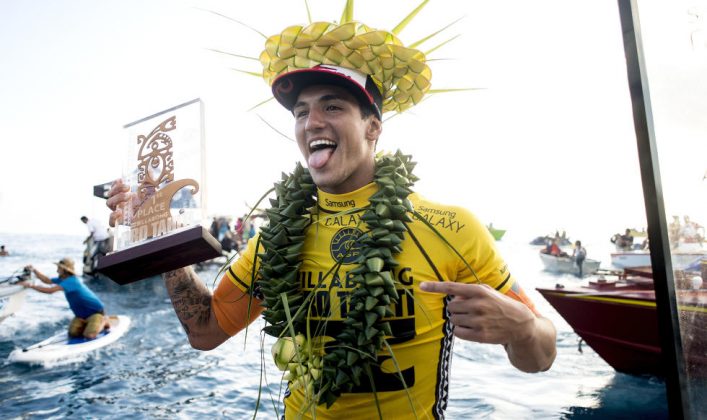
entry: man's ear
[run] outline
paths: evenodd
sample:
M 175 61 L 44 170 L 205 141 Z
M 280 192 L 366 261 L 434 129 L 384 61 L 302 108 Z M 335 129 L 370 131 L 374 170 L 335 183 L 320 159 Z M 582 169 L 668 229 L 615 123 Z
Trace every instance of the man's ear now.
M 369 141 L 377 141 L 380 136 L 382 132 L 382 122 L 378 118 L 374 116 L 370 116 L 368 122 L 366 133 L 366 139 Z

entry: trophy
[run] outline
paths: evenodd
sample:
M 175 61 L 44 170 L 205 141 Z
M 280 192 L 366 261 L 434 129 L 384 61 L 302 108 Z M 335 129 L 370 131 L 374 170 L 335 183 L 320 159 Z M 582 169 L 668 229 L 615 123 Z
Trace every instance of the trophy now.
M 206 195 L 203 190 L 205 177 L 203 121 L 203 105 L 199 98 L 128 124 L 124 128 L 130 141 L 123 174 L 123 182 L 130 187 L 133 198 L 124 207 L 124 220 L 113 230 L 115 251 L 100 259 L 95 270 L 122 285 L 223 255 L 221 245 L 204 227 Z

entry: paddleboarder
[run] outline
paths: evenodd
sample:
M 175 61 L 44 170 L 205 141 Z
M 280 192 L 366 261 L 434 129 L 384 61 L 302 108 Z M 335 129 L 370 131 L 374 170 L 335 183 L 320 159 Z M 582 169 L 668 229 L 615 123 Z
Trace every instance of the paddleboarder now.
M 47 294 L 52 294 L 62 290 L 75 317 L 70 321 L 68 332 L 70 337 L 84 337 L 92 340 L 104 329 L 110 326 L 108 319 L 105 315 L 103 302 L 77 277 L 73 260 L 69 258 L 64 258 L 56 263 L 58 276 L 51 279 L 31 265 L 25 267 L 42 282 L 49 285 L 48 287 L 36 285 L 26 281 L 20 283 L 23 287 Z

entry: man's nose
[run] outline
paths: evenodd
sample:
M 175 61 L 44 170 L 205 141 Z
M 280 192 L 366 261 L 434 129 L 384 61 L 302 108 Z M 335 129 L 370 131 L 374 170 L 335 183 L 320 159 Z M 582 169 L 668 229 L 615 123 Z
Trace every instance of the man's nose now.
M 323 114 L 317 110 L 310 110 L 308 114 L 305 126 L 305 130 L 309 131 L 319 129 L 323 127 L 325 122 Z

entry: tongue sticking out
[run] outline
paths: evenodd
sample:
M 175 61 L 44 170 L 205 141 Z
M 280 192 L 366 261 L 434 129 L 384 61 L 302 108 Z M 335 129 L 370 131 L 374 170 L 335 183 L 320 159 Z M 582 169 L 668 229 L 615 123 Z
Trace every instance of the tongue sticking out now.
M 331 157 L 335 149 L 333 148 L 324 148 L 314 152 L 309 156 L 308 163 L 309 168 L 314 169 L 320 169 L 325 166 Z

